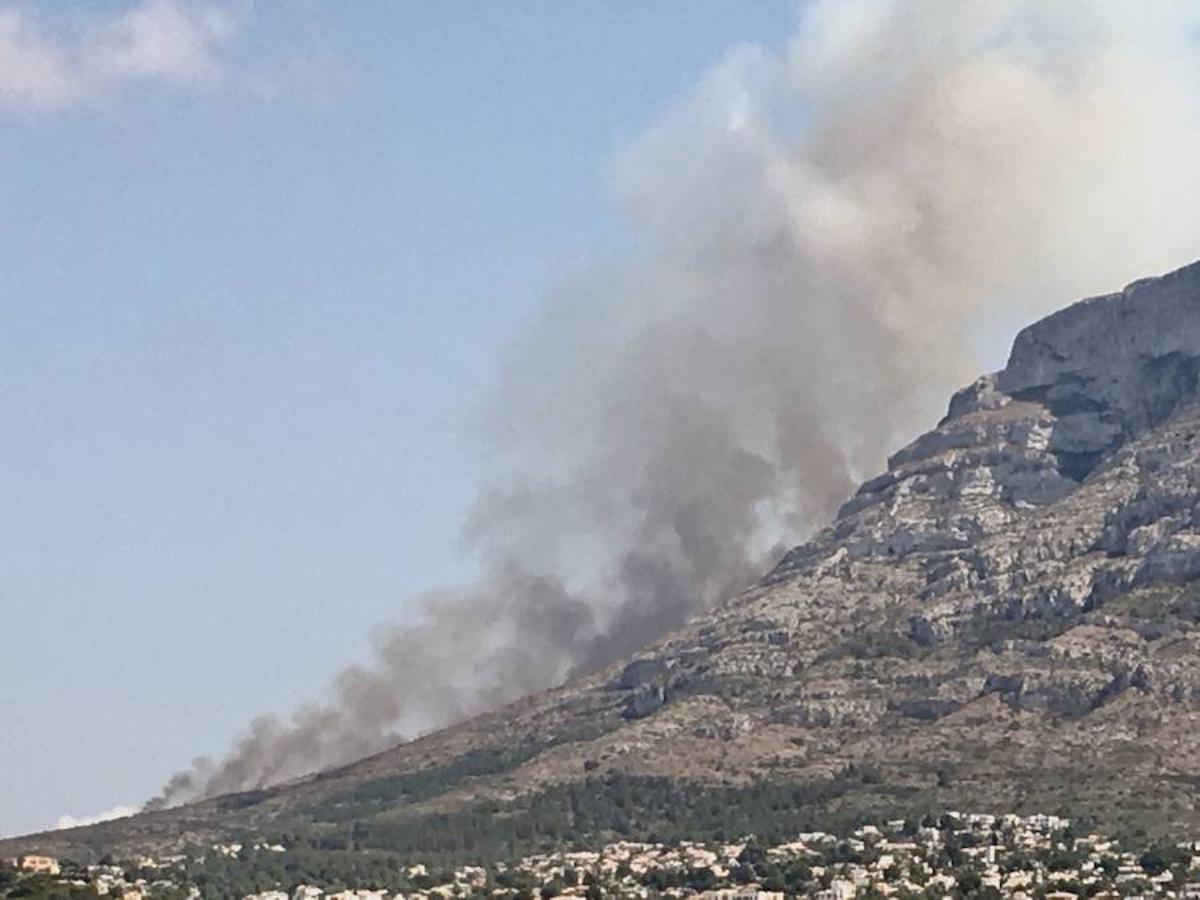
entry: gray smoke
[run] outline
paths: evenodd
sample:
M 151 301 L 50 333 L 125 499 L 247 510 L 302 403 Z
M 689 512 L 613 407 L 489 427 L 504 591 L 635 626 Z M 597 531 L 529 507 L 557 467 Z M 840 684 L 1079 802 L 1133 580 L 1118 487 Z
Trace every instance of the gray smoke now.
M 785 52 L 740 46 L 616 163 L 614 182 L 637 242 L 627 259 L 580 273 L 546 300 L 542 314 L 510 351 L 480 434 L 493 477 L 481 494 L 465 531 L 483 576 L 474 584 L 425 596 L 411 625 L 379 629 L 374 660 L 338 676 L 329 702 L 256 721 L 221 762 L 202 761 L 168 783 L 158 803 L 170 803 L 268 784 L 352 759 L 607 664 L 751 582 L 779 551 L 825 519 L 861 477 L 878 470 L 887 451 L 935 418 L 950 391 L 974 373 L 973 349 L 983 328 L 1012 325 L 1049 307 L 1191 259 L 1200 247 L 1200 86 L 1193 43 L 1200 12 L 1194 3 L 829 0 L 809 6 Z

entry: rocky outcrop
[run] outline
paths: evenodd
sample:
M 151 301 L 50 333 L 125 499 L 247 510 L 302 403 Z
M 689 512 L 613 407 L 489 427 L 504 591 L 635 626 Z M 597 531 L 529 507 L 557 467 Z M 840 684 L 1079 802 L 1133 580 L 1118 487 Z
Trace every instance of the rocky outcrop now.
M 1027 328 L 1017 336 L 1007 367 L 956 393 L 940 426 L 891 456 L 886 473 L 866 482 L 842 508 L 834 524 L 811 543 L 790 552 L 766 581 L 771 584 L 804 575 L 838 555 L 851 560 L 916 560 L 923 570 L 922 598 L 932 601 L 970 591 L 977 595 L 965 605 L 992 598 L 1023 615 L 1044 614 L 1064 606 L 1084 607 L 1138 586 L 1165 580 L 1184 583 L 1200 575 L 1200 560 L 1193 539 L 1197 510 L 1191 425 L 1200 369 L 1200 263 L 1161 278 L 1138 281 L 1119 293 L 1080 302 Z M 938 615 L 914 617 L 916 637 L 930 644 Z M 1175 421 L 1180 427 L 1155 436 L 1155 429 Z M 1091 478 L 1095 489 L 1078 494 Z
M 1104 456 L 1122 442 L 1165 421 L 1184 402 L 1194 399 L 1200 358 L 1200 263 L 1164 276 L 1135 282 L 1122 292 L 1077 303 L 1023 330 L 1016 338 L 1008 365 L 997 377 L 997 388 L 1011 397 L 1036 401 L 1051 411 L 1060 422 L 1053 435 L 1062 453 Z

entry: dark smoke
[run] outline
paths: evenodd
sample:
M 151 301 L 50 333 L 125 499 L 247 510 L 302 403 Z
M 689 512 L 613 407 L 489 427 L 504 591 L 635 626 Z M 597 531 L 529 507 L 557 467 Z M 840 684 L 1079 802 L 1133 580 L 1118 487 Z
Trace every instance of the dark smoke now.
M 482 434 L 495 476 L 476 504 L 465 533 L 483 574 L 476 584 L 422 597 L 414 624 L 378 630 L 375 660 L 338 676 L 330 702 L 255 721 L 222 761 L 200 761 L 165 786 L 159 804 L 269 784 L 357 757 L 614 661 L 754 580 L 776 552 L 822 521 L 898 440 L 933 419 L 949 390 L 972 374 L 971 341 L 983 322 L 1012 324 L 1034 312 L 1195 256 L 1200 210 L 1195 159 L 1200 159 L 1193 5 L 1064 2 L 828 0 L 810 7 L 785 53 L 739 47 L 686 100 L 618 161 L 616 182 L 639 247 L 625 262 L 582 273 L 547 300 L 542 316 L 510 351 Z

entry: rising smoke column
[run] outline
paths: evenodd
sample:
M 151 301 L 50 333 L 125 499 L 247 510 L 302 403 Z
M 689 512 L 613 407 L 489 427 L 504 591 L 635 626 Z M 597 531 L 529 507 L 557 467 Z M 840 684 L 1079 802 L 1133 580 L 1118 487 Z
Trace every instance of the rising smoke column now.
M 378 630 L 375 659 L 338 676 L 329 702 L 256 721 L 222 761 L 200 761 L 165 786 L 160 804 L 259 786 L 346 761 L 609 663 L 753 581 L 777 551 L 820 523 L 900 440 L 932 422 L 949 391 L 973 374 L 972 338 L 991 322 L 1010 326 L 1036 313 L 1200 256 L 1197 5 L 997 0 L 827 0 L 809 6 L 785 51 L 738 47 L 682 103 L 616 161 L 614 183 L 638 243 L 628 259 L 580 273 L 547 299 L 542 314 L 510 351 L 483 427 L 481 449 L 494 464 L 465 530 L 483 576 L 474 584 L 421 597 L 414 624 Z

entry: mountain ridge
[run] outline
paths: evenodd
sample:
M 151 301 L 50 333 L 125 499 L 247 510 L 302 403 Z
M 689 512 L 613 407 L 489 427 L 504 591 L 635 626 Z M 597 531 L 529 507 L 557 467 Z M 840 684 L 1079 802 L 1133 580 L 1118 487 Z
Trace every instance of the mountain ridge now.
M 287 827 L 327 835 L 353 822 L 383 846 L 412 824 L 486 807 L 494 817 L 572 785 L 645 778 L 732 795 L 758 784 L 811 786 L 811 813 L 832 816 L 970 802 L 1003 811 L 1067 809 L 1121 827 L 1200 828 L 1200 813 L 1186 791 L 1200 780 L 1200 594 L 1191 585 L 1200 575 L 1200 390 L 1200 262 L 1069 306 L 1019 331 L 1005 368 L 956 392 L 941 423 L 891 456 L 885 472 L 863 483 L 828 526 L 788 553 L 759 583 L 615 666 L 332 771 L 283 785 L 80 829 L 0 841 L 0 855 L 35 849 L 66 855 L 180 846 Z

